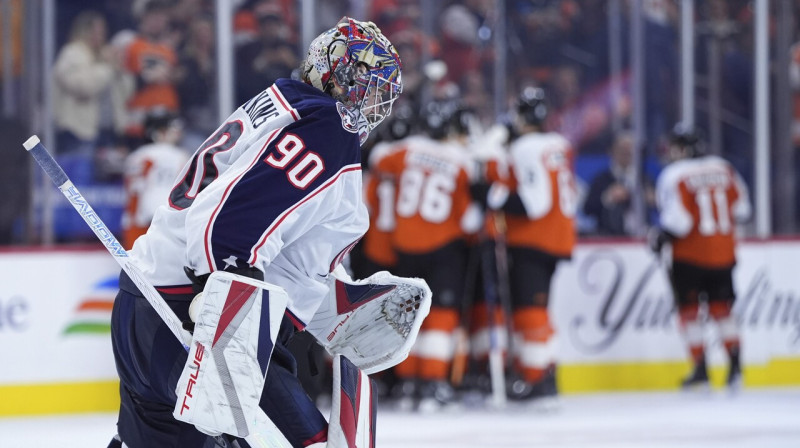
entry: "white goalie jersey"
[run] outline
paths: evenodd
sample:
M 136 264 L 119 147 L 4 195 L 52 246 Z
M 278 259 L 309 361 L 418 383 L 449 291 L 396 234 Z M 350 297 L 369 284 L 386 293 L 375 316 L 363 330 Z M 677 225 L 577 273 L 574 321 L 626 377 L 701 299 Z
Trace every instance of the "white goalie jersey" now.
M 130 254 L 148 281 L 163 291 L 186 288 L 191 284 L 183 269 L 187 265 L 198 275 L 250 265 L 265 273 L 265 281 L 285 289 L 290 299 L 287 312 L 298 328 L 305 328 L 328 292 L 327 276 L 368 229 L 368 213 L 362 199 L 361 153 L 357 129 L 352 129 L 350 112 L 326 94 L 299 81 L 282 79 L 237 109 L 195 153 L 179 175 L 167 201 L 157 210 L 147 234 L 137 240 Z

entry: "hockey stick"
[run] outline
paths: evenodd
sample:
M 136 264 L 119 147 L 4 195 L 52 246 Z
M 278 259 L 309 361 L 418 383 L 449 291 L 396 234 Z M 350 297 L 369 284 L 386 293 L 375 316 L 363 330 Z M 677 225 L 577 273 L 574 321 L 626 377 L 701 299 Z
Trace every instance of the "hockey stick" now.
M 480 245 L 471 245 L 468 249 L 467 265 L 465 277 L 465 288 L 461 305 L 461 315 L 455 337 L 456 343 L 455 354 L 452 365 L 450 375 L 450 381 L 455 386 L 461 386 L 467 371 L 470 356 L 469 352 L 470 344 L 468 335 L 472 322 L 471 316 L 476 294 L 476 280 L 478 268 L 480 264 Z
M 192 335 L 182 327 L 181 321 L 152 285 L 145 281 L 139 270 L 133 263 L 125 250 L 70 180 L 66 174 L 41 143 L 38 137 L 34 135 L 27 140 L 23 145 L 77 211 L 121 267 L 136 285 L 160 317 L 188 352 L 192 339 Z
M 88 203 L 60 166 L 43 145 L 38 137 L 34 135 L 22 144 L 33 157 L 93 231 L 123 270 L 131 279 L 160 317 L 182 345 L 185 350 L 189 351 L 193 336 L 182 327 L 181 321 L 160 295 L 153 285 L 146 281 L 123 247 Z M 262 410 L 259 414 L 258 425 L 245 439 L 252 447 L 271 448 L 287 448 L 291 446 L 280 431 Z
M 498 408 L 504 408 L 506 404 L 506 394 L 505 371 L 502 349 L 500 345 L 500 329 L 494 320 L 499 306 L 499 289 L 498 284 L 495 280 L 497 271 L 493 272 L 493 268 L 496 263 L 496 243 L 485 237 L 483 243 L 491 245 L 495 252 L 495 258 L 487 247 L 480 247 L 482 271 L 484 280 L 485 300 L 487 305 L 489 340 L 489 371 L 492 388 L 493 405 Z
M 496 211 L 494 215 L 494 223 L 496 231 L 495 244 L 494 244 L 497 273 L 498 279 L 498 301 L 506 331 L 507 341 L 506 349 L 509 354 L 506 361 L 506 367 L 509 367 L 508 363 L 511 362 L 514 351 L 514 346 L 512 318 L 513 314 L 512 306 L 508 254 L 506 239 L 506 222 L 505 213 L 501 211 Z

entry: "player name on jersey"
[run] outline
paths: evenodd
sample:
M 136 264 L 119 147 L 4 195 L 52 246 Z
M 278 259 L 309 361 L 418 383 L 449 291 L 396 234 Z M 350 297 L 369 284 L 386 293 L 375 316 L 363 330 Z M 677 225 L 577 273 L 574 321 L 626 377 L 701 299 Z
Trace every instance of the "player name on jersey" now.
M 264 90 L 258 95 L 254 97 L 244 104 L 242 107 L 250 118 L 254 129 L 256 129 L 271 118 L 277 117 L 280 113 L 269 95 L 268 90 Z

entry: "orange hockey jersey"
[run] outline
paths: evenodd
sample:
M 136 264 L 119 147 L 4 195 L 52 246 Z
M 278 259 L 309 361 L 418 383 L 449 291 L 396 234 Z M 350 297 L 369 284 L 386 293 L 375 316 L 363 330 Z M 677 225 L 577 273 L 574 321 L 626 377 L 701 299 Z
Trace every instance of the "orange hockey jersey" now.
M 396 254 L 392 245 L 392 233 L 395 227 L 394 205 L 396 198 L 396 189 L 392 179 L 381 179 L 379 175 L 371 174 L 367 175 L 365 186 L 365 203 L 368 209 L 370 218 L 370 225 L 369 229 L 362 239 L 364 253 L 371 261 L 387 267 L 392 266 L 396 263 Z M 385 150 L 389 150 L 389 146 L 384 146 L 379 144 L 372 150 L 378 153 Z
M 456 144 L 439 142 L 420 137 L 406 139 L 404 144 L 383 154 L 376 154 L 371 163 L 376 173 L 383 178 L 393 178 L 397 187 L 397 198 L 395 206 L 396 225 L 392 238 L 393 246 L 400 251 L 410 253 L 424 253 L 432 251 L 465 236 L 465 229 L 476 228 L 479 217 L 469 212 L 471 200 L 469 186 L 473 171 L 471 160 L 466 149 Z M 466 222 L 472 215 L 476 220 L 475 224 Z
M 511 144 L 507 160 L 508 170 L 499 170 L 495 175 L 503 183 L 518 194 L 527 212 L 527 216 L 506 215 L 506 238 L 508 246 L 528 247 L 562 258 L 570 258 L 576 239 L 574 218 L 577 207 L 577 191 L 574 178 L 571 146 L 565 138 L 555 133 L 531 133 L 521 137 Z
M 749 218 L 751 211 L 747 188 L 739 175 L 728 162 L 716 156 L 706 156 L 700 158 L 680 160 L 667 166 L 658 178 L 656 191 L 661 227 L 677 238 L 672 242 L 673 260 L 708 268 L 725 268 L 735 265 L 735 245 L 734 234 L 735 224 Z

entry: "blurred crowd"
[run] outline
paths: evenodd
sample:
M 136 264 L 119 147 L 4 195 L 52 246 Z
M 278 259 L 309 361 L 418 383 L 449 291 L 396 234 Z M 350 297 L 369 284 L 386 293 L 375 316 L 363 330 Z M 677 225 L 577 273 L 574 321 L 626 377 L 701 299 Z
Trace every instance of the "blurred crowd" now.
M 377 24 L 396 46 L 404 64 L 404 91 L 394 113 L 420 115 L 430 101 L 453 94 L 477 114 L 483 130 L 508 120 L 507 108 L 525 87 L 538 86 L 546 91 L 551 112 L 547 127 L 564 135 L 573 144 L 580 201 L 577 231 L 582 235 L 640 235 L 651 219 L 652 198 L 647 188 L 661 169 L 660 157 L 666 135 L 679 119 L 679 1 L 646 0 L 641 4 L 644 21 L 644 91 L 641 167 L 631 166 L 633 116 L 630 0 L 507 0 L 500 9 L 494 0 L 455 0 L 443 1 L 400 0 L 336 1 L 316 2 L 314 35 L 345 14 L 362 13 Z M 218 125 L 215 8 L 213 0 L 101 0 L 90 4 L 75 0 L 57 2 L 57 51 L 53 75 L 53 118 L 58 135 L 51 144 L 80 186 L 106 183 L 120 189 L 128 155 L 152 140 L 144 123 L 154 115 L 170 114 L 180 119 L 183 134 L 176 145 L 191 154 Z M 739 169 L 747 183 L 752 186 L 753 2 L 742 0 L 710 0 L 697 3 L 696 19 L 697 125 L 701 130 L 710 127 L 711 84 L 718 86 L 723 118 L 718 151 Z M 234 103 L 241 104 L 278 78 L 291 76 L 300 64 L 302 3 L 298 0 L 238 0 L 234 3 Z M 19 225 L 28 218 L 4 217 L 15 224 L 3 241 L 31 241 L 30 225 Z M 721 80 L 715 81 L 708 77 L 711 42 L 718 44 Z M 631 209 L 634 197 L 644 201 L 644 223 L 632 224 Z M 495 79 L 499 51 L 503 51 L 506 68 L 503 80 Z M 391 122 L 369 144 L 393 139 Z M 793 86 L 797 89 L 800 57 L 792 57 Z M 636 197 L 632 179 L 641 178 L 645 193 Z M 64 232 L 60 240 L 81 239 L 76 233 Z M 494 43 L 499 34 L 504 45 Z

